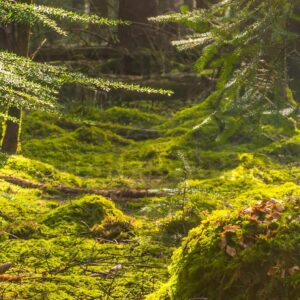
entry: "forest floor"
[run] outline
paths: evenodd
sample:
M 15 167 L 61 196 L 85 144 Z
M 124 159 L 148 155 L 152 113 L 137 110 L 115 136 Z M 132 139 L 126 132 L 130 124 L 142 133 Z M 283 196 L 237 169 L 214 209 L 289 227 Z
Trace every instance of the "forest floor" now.
M 162 107 L 148 109 L 144 107 L 132 108 L 111 107 L 103 111 L 92 109 L 84 114 L 86 118 L 60 117 L 38 112 L 25 115 L 22 136 L 22 155 L 1 157 L 0 180 L 0 263 L 12 262 L 14 266 L 5 275 L 0 275 L 0 299 L 85 299 L 141 299 L 153 292 L 168 280 L 168 267 L 174 249 L 179 245 L 190 229 L 198 225 L 215 210 L 232 211 L 246 207 L 260 200 L 272 197 L 282 199 L 300 194 L 300 167 L 296 158 L 300 150 L 300 135 L 296 125 L 290 120 L 281 120 L 271 125 L 261 124 L 259 128 L 254 129 L 230 117 L 224 119 L 224 129 L 221 133 L 213 112 L 202 103 L 195 106 L 166 113 Z M 116 191 L 134 189 L 144 189 L 167 190 L 169 194 L 152 197 L 134 198 L 119 196 L 108 199 L 85 192 L 92 189 L 107 189 Z M 26 187 L 18 182 L 7 182 L 8 175 L 34 184 Z M 63 192 L 59 186 L 79 189 L 78 193 Z

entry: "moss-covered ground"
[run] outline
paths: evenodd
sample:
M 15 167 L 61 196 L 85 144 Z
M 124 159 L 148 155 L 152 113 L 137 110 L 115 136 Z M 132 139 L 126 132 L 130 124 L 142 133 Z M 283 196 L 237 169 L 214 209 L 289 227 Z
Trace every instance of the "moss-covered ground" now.
M 151 293 L 150 299 L 168 299 L 183 300 L 202 297 L 213 299 L 297 299 L 299 290 L 299 237 L 296 233 L 300 215 L 297 197 L 300 193 L 300 166 L 298 162 L 300 151 L 300 132 L 294 119 L 264 115 L 259 123 L 239 117 L 221 116 L 202 103 L 195 106 L 166 114 L 142 106 L 134 108 L 112 107 L 105 110 L 93 109 L 85 113 L 84 121 L 71 115 L 63 117 L 37 112 L 25 115 L 22 131 L 22 149 L 19 155 L 8 157 L 2 154 L 0 174 L 9 175 L 52 186 L 53 190 L 28 189 L 0 180 L 0 263 L 12 262 L 15 266 L 6 273 L 11 275 L 11 280 L 0 282 L 1 299 L 143 299 Z M 134 188 L 169 189 L 170 196 L 137 199 L 108 199 L 93 195 L 71 195 L 58 192 L 54 187 L 60 185 L 84 188 L 121 189 Z M 285 206 L 280 218 L 265 222 L 251 214 L 240 214 L 241 209 L 252 206 L 258 208 L 257 202 L 271 198 L 281 201 L 272 205 Z M 168 267 L 173 251 L 188 234 L 181 247 L 175 253 L 171 267 L 171 278 L 169 282 Z M 262 275 L 257 274 L 260 263 L 264 271 Z M 248 297 L 241 297 L 248 285 Z M 221 282 L 217 295 L 214 284 Z M 261 204 L 261 209 L 267 209 L 269 204 Z M 249 285 L 253 278 L 261 280 Z M 277 290 L 283 293 L 275 297 Z M 285 276 L 278 275 L 283 269 Z

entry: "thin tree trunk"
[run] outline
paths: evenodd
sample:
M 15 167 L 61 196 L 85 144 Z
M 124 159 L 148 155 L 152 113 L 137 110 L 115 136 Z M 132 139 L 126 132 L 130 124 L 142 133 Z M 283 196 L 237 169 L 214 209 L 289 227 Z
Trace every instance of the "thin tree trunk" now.
M 196 7 L 199 8 L 207 8 L 205 2 L 202 0 L 196 0 Z
M 132 22 L 132 25 L 128 26 L 120 26 L 119 31 L 119 38 L 121 43 L 124 48 L 131 50 L 136 49 L 136 47 L 149 47 L 149 37 L 153 37 L 153 32 L 149 31 L 148 18 L 152 16 L 156 16 L 158 12 L 158 0 L 120 0 L 119 5 L 119 18 L 123 20 L 127 20 Z
M 20 131 L 21 127 L 22 113 L 21 109 L 20 109 L 16 107 L 9 107 L 8 112 L 7 111 L 8 116 L 15 119 L 16 121 L 9 119 L 5 122 L 4 130 L 4 136 L 2 142 L 2 151 L 9 154 L 14 154 L 17 152 L 18 148 Z
M 138 53 L 138 49 L 145 48 L 152 48 L 155 43 L 157 36 L 149 24 L 148 19 L 149 17 L 158 15 L 158 0 L 119 0 L 119 18 L 122 20 L 126 20 L 132 23 L 130 26 L 119 26 L 118 35 L 122 48 L 127 50 L 127 52 L 124 56 L 121 68 L 121 72 L 127 74 L 144 74 L 145 66 L 150 62 L 144 60 L 142 56 L 137 59 L 134 55 Z
M 1 35 L 2 43 L 1 48 L 15 53 L 15 54 L 26 57 L 28 56 L 29 49 L 30 33 L 30 27 L 26 25 L 22 24 L 11 24 L 1 29 Z M 19 108 L 10 106 L 8 109 L 8 116 L 18 121 L 19 122 L 15 122 L 10 119 L 7 120 L 4 125 L 4 129 L 2 144 L 2 151 L 11 154 L 15 154 L 18 150 L 20 130 L 21 128 L 22 112 Z M 19 2 L 28 3 L 32 3 L 32 0 L 19 0 Z
M 84 0 L 84 13 L 88 15 L 91 13 L 91 5 L 90 0 Z

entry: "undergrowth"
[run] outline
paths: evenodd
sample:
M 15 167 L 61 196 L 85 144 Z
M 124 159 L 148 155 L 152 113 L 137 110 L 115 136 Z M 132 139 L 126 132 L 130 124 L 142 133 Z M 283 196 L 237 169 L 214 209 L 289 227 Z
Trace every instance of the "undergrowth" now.
M 48 185 L 47 192 L 36 189 L 28 189 L 0 180 L 0 212 L 1 240 L 0 261 L 15 263 L 9 273 L 19 279 L 12 282 L 0 282 L 0 290 L 6 299 L 142 299 L 150 293 L 149 299 L 187 299 L 198 297 L 213 299 L 237 298 L 248 288 L 245 299 L 253 299 L 253 290 L 257 289 L 261 299 L 271 299 L 278 292 L 282 299 L 294 299 L 299 285 L 297 268 L 298 235 L 287 241 L 286 235 L 295 231 L 299 194 L 300 167 L 297 162 L 300 134 L 293 119 L 274 121 L 266 114 L 255 129 L 242 119 L 218 115 L 202 102 L 194 107 L 175 112 L 168 117 L 135 109 L 111 108 L 104 111 L 92 110 L 84 120 L 70 116 L 64 118 L 49 114 L 37 112 L 25 115 L 22 133 L 22 155 L 9 156 L 1 155 L 0 175 L 8 175 Z M 170 195 L 137 199 L 116 199 L 115 203 L 100 196 L 68 195 L 54 190 L 57 185 L 90 189 L 167 188 Z M 267 225 L 250 220 L 248 215 L 241 215 L 240 211 L 246 207 L 257 207 L 256 202 L 271 198 L 279 199 L 285 208 L 280 219 Z M 173 249 L 179 246 L 184 238 L 183 244 L 174 254 L 169 283 L 167 269 Z M 249 239 L 255 236 L 252 244 L 244 247 L 238 244 L 241 234 Z M 224 229 L 227 235 L 225 248 L 219 247 Z M 264 271 L 260 278 L 257 272 L 257 266 L 263 261 Z M 211 287 L 216 282 L 222 282 L 220 290 Z M 246 265 L 250 272 L 248 277 L 243 276 Z M 284 281 L 275 271 L 285 272 Z M 274 226 L 271 237 L 265 229 Z

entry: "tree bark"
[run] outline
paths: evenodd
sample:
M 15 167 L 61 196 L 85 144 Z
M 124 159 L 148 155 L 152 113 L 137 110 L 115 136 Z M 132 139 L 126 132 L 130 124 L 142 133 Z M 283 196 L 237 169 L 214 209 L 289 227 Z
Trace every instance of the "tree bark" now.
M 202 0 L 196 0 L 196 7 L 199 8 L 207 8 L 207 7 L 204 1 Z
M 93 13 L 103 17 L 108 17 L 108 5 L 107 1 L 103 0 L 91 0 L 91 10 Z
M 124 54 L 121 66 L 121 72 L 127 74 L 143 74 L 147 68 L 150 59 L 145 60 L 145 56 L 141 55 L 139 49 L 144 48 L 152 49 L 156 43 L 157 33 L 149 23 L 148 18 L 152 16 L 156 16 L 158 13 L 158 0 L 119 0 L 119 19 L 130 21 L 131 25 L 119 26 L 118 33 L 119 40 L 123 50 L 127 50 Z
M 14 121 L 10 119 L 6 120 L 4 128 L 4 134 L 2 142 L 2 151 L 8 154 L 14 154 L 17 152 L 19 144 L 19 139 L 21 126 L 22 114 L 22 110 L 16 107 L 9 107 L 7 113 L 9 117 L 16 119 L 16 121 Z
M 2 43 L 1 49 L 9 51 L 21 56 L 27 57 L 29 52 L 30 30 L 30 26 L 22 24 L 9 24 L 5 28 L 1 28 L 0 39 Z M 18 122 L 14 122 L 9 119 L 5 122 L 4 129 L 2 144 L 2 151 L 10 154 L 14 154 L 17 152 L 19 143 L 19 138 L 21 126 L 22 112 L 19 108 L 10 106 L 8 109 L 8 116 L 14 119 L 18 120 Z M 19 0 L 18 2 L 28 3 L 32 3 L 32 0 Z
M 147 19 L 152 16 L 156 16 L 158 12 L 158 0 L 120 0 L 119 7 L 119 18 L 123 20 L 128 20 L 133 24 L 129 26 L 119 26 L 119 38 L 122 46 L 130 50 L 132 50 L 138 47 L 149 47 L 149 37 L 153 37 L 153 32 L 149 30 L 148 22 Z
M 84 0 L 84 13 L 88 15 L 91 13 L 91 5 L 90 0 Z

